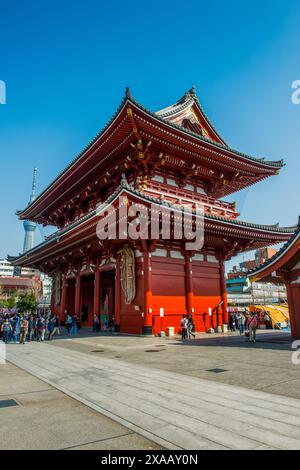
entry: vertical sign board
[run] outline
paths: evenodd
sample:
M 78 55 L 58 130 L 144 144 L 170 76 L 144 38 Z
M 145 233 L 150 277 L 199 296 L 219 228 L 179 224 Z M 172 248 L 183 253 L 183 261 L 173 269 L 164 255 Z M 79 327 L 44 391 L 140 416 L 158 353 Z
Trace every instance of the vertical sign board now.
M 159 313 L 160 311 L 161 325 L 161 332 L 163 329 L 163 322 L 164 312 L 164 308 L 162 307 L 160 307 Z

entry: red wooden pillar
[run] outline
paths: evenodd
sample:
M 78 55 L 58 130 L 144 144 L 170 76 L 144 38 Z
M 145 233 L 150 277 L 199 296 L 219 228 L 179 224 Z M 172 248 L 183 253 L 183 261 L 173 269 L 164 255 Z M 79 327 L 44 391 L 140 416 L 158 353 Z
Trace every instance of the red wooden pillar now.
M 97 261 L 97 266 L 95 274 L 94 285 L 94 295 L 93 310 L 93 314 L 99 316 L 100 314 L 100 300 L 101 280 L 101 273 L 98 268 L 98 263 Z
M 194 303 L 193 296 L 194 298 L 193 289 L 192 266 L 192 260 L 191 255 L 187 250 L 185 253 L 185 276 L 186 298 L 186 304 L 187 314 L 189 315 L 194 313 Z
M 65 319 L 66 301 L 67 280 L 67 278 L 66 273 L 63 273 L 62 276 L 62 285 L 61 298 L 59 315 L 60 321 L 64 320 Z
M 75 297 L 75 313 L 77 316 L 79 321 L 80 318 L 81 320 L 81 281 L 80 270 L 78 270 L 78 273 L 76 278 Z
M 300 339 L 300 290 L 299 283 L 296 284 L 293 284 L 293 286 L 291 286 L 291 290 L 293 306 L 293 331 L 291 331 L 293 339 Z
M 142 331 L 142 334 L 152 334 L 152 276 L 151 257 L 151 253 L 147 250 L 143 251 L 144 267 L 144 319 Z
M 294 339 L 299 339 L 300 337 L 300 332 L 297 331 L 297 326 L 295 316 L 295 308 L 293 294 L 292 289 L 293 289 L 290 284 L 290 281 L 286 276 L 285 281 L 287 292 L 287 296 L 288 304 L 289 314 L 291 329 L 291 337 Z
M 223 302 L 222 306 L 223 312 L 223 321 L 224 325 L 229 323 L 228 310 L 227 293 L 226 289 L 225 272 L 224 260 L 220 258 L 220 281 L 221 299 Z
M 117 254 L 116 264 L 115 279 L 115 331 L 120 331 L 121 317 L 121 271 L 120 273 L 121 267 L 121 255 Z

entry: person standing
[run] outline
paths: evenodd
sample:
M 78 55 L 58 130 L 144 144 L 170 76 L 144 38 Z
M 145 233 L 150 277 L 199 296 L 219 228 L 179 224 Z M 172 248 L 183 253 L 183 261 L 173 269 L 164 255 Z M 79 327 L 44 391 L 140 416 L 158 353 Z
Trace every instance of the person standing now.
M 25 316 L 21 319 L 20 324 L 20 344 L 25 344 L 26 340 L 26 338 L 28 331 L 28 321 Z
M 70 332 L 72 325 L 72 317 L 69 313 L 66 318 L 66 325 L 67 333 L 70 334 Z
M 45 317 L 42 314 L 42 324 L 43 322 L 41 333 L 41 341 L 44 341 L 45 337 L 46 329 L 47 322 Z
M 39 315 L 37 319 L 37 325 L 36 323 L 37 333 L 37 341 L 40 342 L 42 341 L 43 334 L 44 324 L 42 317 Z
M 99 332 L 99 316 L 96 314 L 94 314 L 93 321 L 93 332 Z
M 233 313 L 231 313 L 229 317 L 229 323 L 230 331 L 235 333 L 236 329 L 235 317 Z
M 1 327 L 2 334 L 3 338 L 3 342 L 7 344 L 8 342 L 9 344 L 10 340 L 12 329 L 11 323 L 9 321 L 7 317 L 4 321 L 4 322 Z
M 245 318 L 246 317 L 242 314 L 244 313 L 239 313 L 237 317 L 237 320 L 238 328 L 241 336 L 244 332 Z
M 76 315 L 72 315 L 72 320 L 70 332 L 70 336 L 77 333 L 77 319 Z
M 256 342 L 256 332 L 258 325 L 258 318 L 256 313 L 254 312 L 248 319 L 248 326 L 247 324 L 249 331 L 249 342 Z
M 56 317 L 52 316 L 49 318 L 48 325 L 48 340 L 52 339 L 52 337 L 51 336 L 54 329 L 55 318 Z
M 13 332 L 14 340 L 15 344 L 18 344 L 20 341 L 20 331 L 21 333 L 20 326 L 21 320 L 19 316 L 17 315 L 14 316 L 14 321 Z
M 182 334 L 182 340 L 185 340 L 187 338 L 187 334 L 188 320 L 186 317 L 186 315 L 183 315 L 181 322 Z
M 33 341 L 34 337 L 35 325 L 35 320 L 33 316 L 34 315 L 30 315 L 28 322 L 28 340 L 29 342 Z
M 14 342 L 15 340 L 15 336 L 14 338 L 15 332 L 14 334 L 15 326 L 15 315 L 8 317 L 8 320 L 11 326 L 9 337 L 9 342 Z

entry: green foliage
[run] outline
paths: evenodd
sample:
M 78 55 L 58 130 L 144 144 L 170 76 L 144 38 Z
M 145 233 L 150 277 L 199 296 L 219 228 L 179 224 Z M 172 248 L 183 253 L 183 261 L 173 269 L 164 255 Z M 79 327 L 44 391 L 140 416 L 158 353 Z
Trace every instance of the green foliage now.
M 38 303 L 35 295 L 32 291 L 31 293 L 27 292 L 20 294 L 20 295 L 16 304 L 19 313 L 25 313 L 27 312 L 32 313 L 36 310 Z
M 4 308 L 11 309 L 16 306 L 16 298 L 14 297 L 6 299 L 5 299 L 1 301 L 1 303 Z

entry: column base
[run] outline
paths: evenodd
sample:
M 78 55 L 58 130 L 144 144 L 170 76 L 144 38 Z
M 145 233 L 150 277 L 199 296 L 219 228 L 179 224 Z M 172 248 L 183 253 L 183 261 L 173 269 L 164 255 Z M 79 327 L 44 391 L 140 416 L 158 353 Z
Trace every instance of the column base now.
M 152 332 L 152 326 L 143 326 L 142 329 L 142 334 L 145 335 L 150 335 L 154 334 Z

